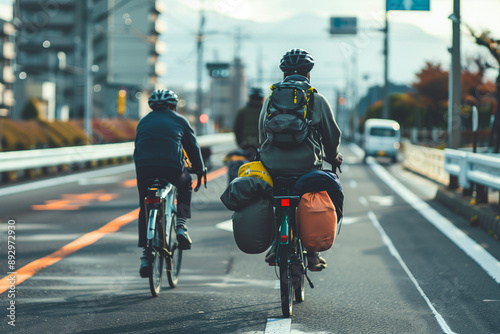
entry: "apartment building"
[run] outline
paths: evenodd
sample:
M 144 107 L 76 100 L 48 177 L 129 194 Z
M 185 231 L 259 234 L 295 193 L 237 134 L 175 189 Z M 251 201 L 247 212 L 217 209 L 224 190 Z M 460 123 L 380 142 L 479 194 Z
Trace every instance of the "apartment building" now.
M 157 79 L 162 72 L 156 58 L 163 48 L 156 38 L 161 31 L 161 22 L 158 18 L 161 8 L 156 0 L 67 0 L 63 1 L 43 0 L 16 0 L 14 15 L 18 32 L 16 36 L 17 54 L 16 76 L 17 75 L 15 118 L 19 118 L 24 104 L 32 98 L 38 99 L 42 117 L 51 120 L 55 119 L 82 118 L 89 112 L 91 117 L 117 117 L 121 98 L 120 116 L 139 118 L 145 97 L 153 89 Z M 90 101 L 88 108 L 86 101 Z
M 15 57 L 15 50 L 13 41 L 15 30 L 12 23 L 0 19 L 0 117 L 4 117 L 9 115 L 10 111 L 14 104 L 14 96 L 12 86 L 15 80 L 12 64 Z

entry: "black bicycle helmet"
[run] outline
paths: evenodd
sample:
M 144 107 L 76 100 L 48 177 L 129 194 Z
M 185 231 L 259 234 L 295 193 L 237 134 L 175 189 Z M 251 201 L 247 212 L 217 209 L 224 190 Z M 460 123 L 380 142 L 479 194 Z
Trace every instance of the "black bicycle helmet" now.
M 308 51 L 301 49 L 291 49 L 285 53 L 280 62 L 280 68 L 284 73 L 293 74 L 297 73 L 302 74 L 309 73 L 312 69 L 314 65 L 314 60 Z
M 152 92 L 148 100 L 149 105 L 152 109 L 157 106 L 164 105 L 174 108 L 177 106 L 178 100 L 178 96 L 171 90 L 163 90 L 159 89 Z
M 250 90 L 250 92 L 249 97 L 253 99 L 260 99 L 264 98 L 264 92 L 262 88 L 256 87 L 252 87 Z

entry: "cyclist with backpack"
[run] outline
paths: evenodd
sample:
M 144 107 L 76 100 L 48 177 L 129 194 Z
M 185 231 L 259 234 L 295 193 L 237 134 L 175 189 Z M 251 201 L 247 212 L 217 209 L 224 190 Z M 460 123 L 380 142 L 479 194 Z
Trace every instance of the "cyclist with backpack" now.
M 280 62 L 280 68 L 284 74 L 283 81 L 272 86 L 272 94 L 264 101 L 259 120 L 260 160 L 272 176 L 302 176 L 312 171 L 321 169 L 324 161 L 329 162 L 334 168 L 339 167 L 343 159 L 339 151 L 341 132 L 336 122 L 331 107 L 326 98 L 310 85 L 310 72 L 314 65 L 314 59 L 305 49 L 291 49 L 285 53 Z M 326 268 L 326 262 L 319 253 L 308 252 L 309 269 L 313 271 L 319 271 Z M 266 262 L 274 262 L 276 254 L 276 249 L 274 245 L 266 256 Z
M 147 223 L 145 213 L 145 205 L 144 201 L 150 181 L 155 178 L 161 178 L 165 179 L 177 188 L 177 213 L 176 230 L 180 248 L 189 249 L 192 242 L 187 229 L 186 220 L 191 217 L 192 178 L 184 164 L 185 158 L 184 149 L 192 165 L 192 173 L 197 173 L 199 178 L 207 177 L 200 149 L 193 131 L 187 119 L 175 112 L 179 97 L 171 90 L 155 90 L 150 95 L 148 103 L 152 111 L 140 120 L 137 126 L 135 141 L 134 159 L 136 170 L 140 207 L 138 227 L 139 231 L 139 247 L 143 248 L 140 271 L 141 277 L 148 277 L 151 267 L 151 250 L 147 246 Z
M 259 146 L 258 125 L 260 113 L 262 106 L 264 97 L 264 93 L 262 89 L 258 87 L 254 87 L 250 89 L 249 99 L 246 105 L 237 112 L 233 126 L 233 131 L 235 135 L 238 149 L 230 152 L 228 154 L 224 159 L 228 169 L 228 183 L 230 183 L 238 174 L 239 167 L 245 163 L 252 160 L 256 157 Z

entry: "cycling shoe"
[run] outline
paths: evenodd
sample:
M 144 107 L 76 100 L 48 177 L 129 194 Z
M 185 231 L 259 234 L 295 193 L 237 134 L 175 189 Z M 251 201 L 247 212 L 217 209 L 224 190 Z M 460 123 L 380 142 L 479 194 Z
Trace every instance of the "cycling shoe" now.
M 312 252 L 308 252 L 307 256 L 308 264 L 308 269 L 311 271 L 321 271 L 327 267 L 327 265 L 326 260 L 322 257 L 321 257 L 320 253 Z
M 177 227 L 177 240 L 179 244 L 179 249 L 181 249 L 186 250 L 191 248 L 192 242 L 192 241 L 187 231 L 187 228 L 181 225 Z
M 143 278 L 149 277 L 151 275 L 152 267 L 152 255 L 150 250 L 146 247 L 143 248 L 143 253 L 141 257 L 140 276 Z

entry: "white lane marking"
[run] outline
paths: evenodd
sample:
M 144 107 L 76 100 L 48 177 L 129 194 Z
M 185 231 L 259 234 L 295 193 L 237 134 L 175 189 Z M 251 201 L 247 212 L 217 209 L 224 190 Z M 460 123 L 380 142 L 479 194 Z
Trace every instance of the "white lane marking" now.
M 360 197 L 359 200 L 360 204 L 362 204 L 362 206 L 366 207 L 368 206 L 368 202 L 366 198 L 364 197 Z
M 377 218 L 375 214 L 371 211 L 369 211 L 368 216 L 374 226 L 377 230 L 381 236 L 382 240 L 389 250 L 392 256 L 394 256 L 408 276 L 434 315 L 437 321 L 442 329 L 444 333 L 454 333 L 448 325 L 444 319 L 437 311 L 432 304 L 405 263 L 389 237 L 385 232 Z
M 107 184 L 118 183 L 120 180 L 120 178 L 115 176 L 109 176 L 111 177 L 92 178 L 94 179 L 89 178 L 85 178 L 81 179 L 78 181 L 79 185 L 92 185 Z
M 233 229 L 232 220 L 228 220 L 226 221 L 221 222 L 217 224 L 216 223 L 216 228 L 230 232 L 233 232 Z
M 348 225 L 358 223 L 360 221 L 361 217 L 343 217 L 342 221 L 342 225 Z
M 369 196 L 368 199 L 369 200 L 378 204 L 381 206 L 392 206 L 394 202 L 394 197 L 392 196 Z
M 80 173 L 73 174 L 34 182 L 30 182 L 25 184 L 11 186 L 0 189 L 0 196 L 8 195 L 50 187 L 74 182 L 78 182 L 84 178 L 100 177 L 108 175 L 113 175 L 117 173 L 127 172 L 134 170 L 135 167 L 133 163 L 125 165 L 103 169 Z
M 386 170 L 373 160 L 368 160 L 367 163 L 377 176 L 382 180 L 390 187 L 403 199 L 409 204 L 440 231 L 468 255 L 472 259 L 482 267 L 488 275 L 489 275 L 498 283 L 500 283 L 500 262 L 472 239 L 454 225 L 447 219 L 403 185 L 395 178 L 389 174 Z M 362 150 L 354 144 L 350 144 L 350 147 L 356 155 Z
M 267 321 L 265 329 L 265 334 L 273 334 L 290 333 L 291 331 L 291 318 L 268 318 Z
M 24 236 L 19 236 L 19 240 L 22 242 L 45 242 L 49 241 L 70 240 L 74 240 L 83 235 L 81 234 L 34 234 L 36 235 Z

